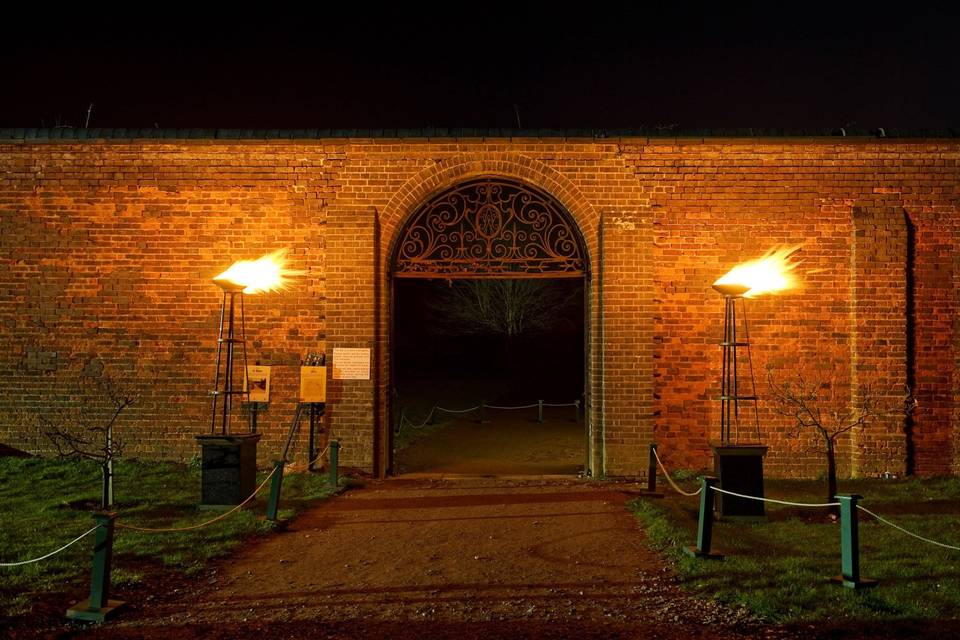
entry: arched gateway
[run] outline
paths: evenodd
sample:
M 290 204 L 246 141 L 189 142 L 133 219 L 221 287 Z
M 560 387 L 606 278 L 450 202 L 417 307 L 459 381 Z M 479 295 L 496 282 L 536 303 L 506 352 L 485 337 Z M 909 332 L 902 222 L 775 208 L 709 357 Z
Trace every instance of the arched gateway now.
M 572 217 L 556 199 L 544 191 L 518 180 L 499 176 L 484 176 L 463 181 L 435 194 L 418 206 L 405 222 L 395 240 L 389 263 L 394 301 L 390 308 L 396 309 L 397 279 L 481 280 L 486 279 L 583 279 L 585 296 L 589 301 L 590 271 L 584 239 Z M 583 342 L 584 387 L 588 389 L 587 342 L 589 313 L 585 312 Z M 396 361 L 396 325 L 392 323 L 391 335 L 392 351 L 391 363 Z M 584 469 L 589 469 L 589 443 L 584 429 L 585 457 Z

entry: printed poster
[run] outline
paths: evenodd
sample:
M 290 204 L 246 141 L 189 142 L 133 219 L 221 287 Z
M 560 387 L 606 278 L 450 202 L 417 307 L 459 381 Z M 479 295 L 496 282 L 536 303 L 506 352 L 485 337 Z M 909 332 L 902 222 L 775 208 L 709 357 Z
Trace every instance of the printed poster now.
M 245 389 L 248 393 L 247 401 L 253 403 L 268 403 L 270 390 L 270 377 L 271 367 L 263 365 L 247 366 L 245 385 Z
M 334 348 L 332 362 L 333 370 L 332 379 L 351 380 L 370 380 L 370 348 Z
M 300 396 L 299 401 L 302 403 L 319 403 L 326 402 L 326 366 L 302 366 L 300 369 Z

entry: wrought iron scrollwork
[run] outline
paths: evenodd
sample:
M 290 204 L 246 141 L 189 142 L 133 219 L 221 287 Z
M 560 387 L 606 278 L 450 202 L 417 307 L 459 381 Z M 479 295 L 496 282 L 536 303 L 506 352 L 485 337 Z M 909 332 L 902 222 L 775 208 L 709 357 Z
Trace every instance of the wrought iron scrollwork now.
M 408 222 L 398 243 L 394 263 L 394 275 L 401 277 L 488 278 L 532 277 L 578 277 L 584 274 L 584 259 L 577 229 L 567 213 L 550 197 L 522 183 L 494 178 L 484 178 L 463 183 L 423 204 Z

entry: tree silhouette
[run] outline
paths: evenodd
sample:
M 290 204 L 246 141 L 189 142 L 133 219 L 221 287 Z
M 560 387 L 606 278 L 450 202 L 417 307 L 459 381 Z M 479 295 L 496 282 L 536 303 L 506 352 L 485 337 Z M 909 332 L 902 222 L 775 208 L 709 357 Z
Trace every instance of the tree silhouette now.
M 477 280 L 453 280 L 439 290 L 439 294 L 429 304 L 440 331 L 450 334 L 480 334 L 504 336 L 510 341 L 526 333 L 554 328 L 567 321 L 568 312 L 575 307 L 583 293 L 582 286 L 570 287 L 552 279 L 481 279 Z
M 104 371 L 97 376 L 81 374 L 79 380 L 81 399 L 75 406 L 52 410 L 36 416 L 36 423 L 42 435 L 50 442 L 61 458 L 78 458 L 95 460 L 100 463 L 102 475 L 101 508 L 111 507 L 114 503 L 113 480 L 113 463 L 122 455 L 124 447 L 123 440 L 115 435 L 114 428 L 123 411 L 136 403 L 137 398 L 129 381 L 116 379 Z
M 856 429 L 864 429 L 881 418 L 904 417 L 912 414 L 918 404 L 909 388 L 894 402 L 889 394 L 880 394 L 871 386 L 862 387 L 853 400 L 836 393 L 837 386 L 828 381 L 822 380 L 810 381 L 800 372 L 781 382 L 776 380 L 772 370 L 767 370 L 768 387 L 774 402 L 774 409 L 778 414 L 792 419 L 796 437 L 803 432 L 814 432 L 821 446 L 817 450 L 825 456 L 827 483 L 827 502 L 834 502 L 837 489 L 836 450 L 838 441 L 841 436 Z M 839 514 L 838 507 L 830 507 L 831 514 Z

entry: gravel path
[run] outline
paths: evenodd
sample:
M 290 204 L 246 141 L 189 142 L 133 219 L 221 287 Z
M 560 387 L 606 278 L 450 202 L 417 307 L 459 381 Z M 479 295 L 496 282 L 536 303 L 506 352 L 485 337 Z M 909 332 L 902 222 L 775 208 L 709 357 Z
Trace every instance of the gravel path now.
M 99 637 L 182 637 L 459 638 L 559 638 L 579 635 L 608 638 L 718 638 L 761 637 L 775 632 L 752 622 L 746 614 L 682 594 L 660 559 L 646 547 L 642 529 L 624 507 L 628 494 L 617 485 L 530 477 L 523 479 L 393 479 L 350 491 L 298 517 L 286 531 L 250 546 L 210 574 L 169 594 L 156 594 L 98 632 Z

